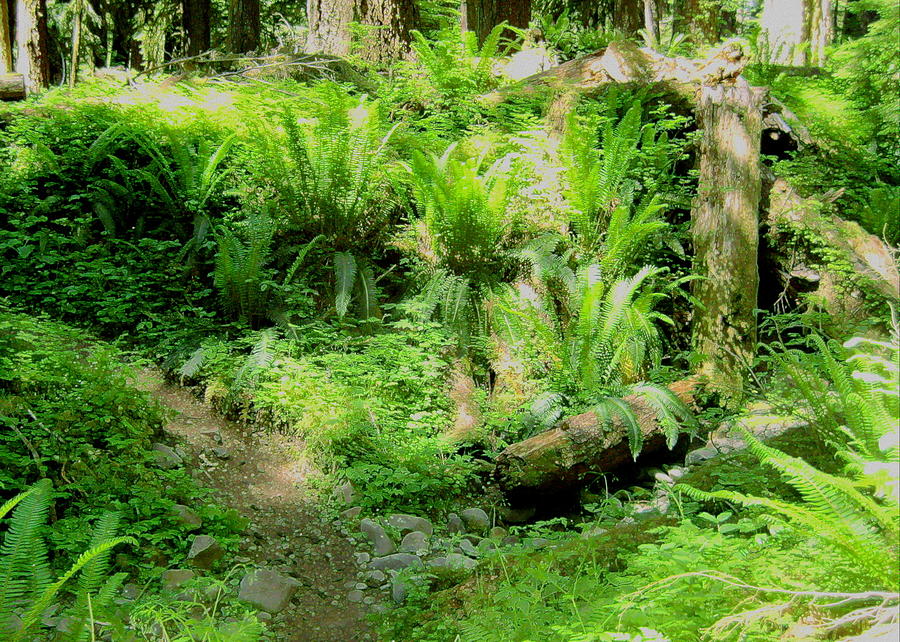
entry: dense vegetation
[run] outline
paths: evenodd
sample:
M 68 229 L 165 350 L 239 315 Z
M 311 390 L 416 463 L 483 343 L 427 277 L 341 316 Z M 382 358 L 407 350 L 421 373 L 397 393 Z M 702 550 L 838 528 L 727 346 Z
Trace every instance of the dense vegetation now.
M 122 31 L 140 23 L 145 68 L 157 73 L 167 41 L 191 50 L 196 31 L 175 32 L 163 3 L 141 3 L 139 14 L 111 2 L 100 20 L 89 3 L 50 3 L 53 45 L 78 64 L 78 49 L 59 34 L 69 34 L 73 15 L 87 19 L 79 83 L 0 104 L 0 639 L 171 640 L 295 639 L 234 596 L 247 522 L 239 506 L 224 506 L 208 490 L 200 470 L 161 464 L 167 411 L 140 386 L 149 366 L 259 435 L 292 435 L 321 474 L 312 484 L 329 516 L 343 508 L 332 491 L 350 482 L 364 518 L 411 512 L 444 524 L 450 512 L 479 505 L 513 537 L 499 537 L 468 572 L 401 573 L 410 594 L 373 618 L 382 640 L 891 640 L 899 626 L 898 539 L 900 539 L 900 293 L 890 290 L 900 243 L 897 12 L 891 1 L 835 2 L 841 28 L 827 48 L 818 51 L 811 36 L 796 44 L 803 60 L 784 60 L 760 2 L 648 3 L 663 11 L 657 29 L 639 32 L 617 9 L 593 9 L 591 2 L 534 2 L 530 26 L 498 22 L 478 34 L 461 30 L 455 2 L 410 2 L 418 19 L 398 54 L 363 25 L 338 64 L 282 58 L 296 33 L 293 8 L 262 2 L 263 17 L 285 13 L 279 30 L 256 24 L 256 34 L 208 30 L 206 46 L 259 51 L 277 39 L 282 50 L 246 75 L 247 57 L 221 63 L 203 56 L 161 70 L 179 74 L 134 76 L 136 69 L 92 74 L 94 61 L 125 62 Z M 703 119 L 664 83 L 613 83 L 571 95 L 552 86 L 520 85 L 508 58 L 538 51 L 554 63 L 632 39 L 665 55 L 703 59 L 719 41 L 738 36 L 751 61 L 739 82 L 766 86 L 784 126 L 763 128 L 763 188 L 753 227 L 762 227 L 753 362 L 741 363 L 741 385 L 725 390 L 696 375 L 710 358 L 697 340 L 698 285 L 724 276 L 701 273 L 692 226 L 697 201 Z M 553 495 L 497 482 L 504 450 L 592 411 L 602 434 L 621 429 L 630 464 L 585 471 Z M 185 543 L 191 529 L 176 508 L 190 506 L 225 554 L 181 591 L 167 587 L 162 572 L 188 563 Z M 782 179 L 802 205 L 803 217 L 765 218 Z M 684 466 L 711 433 L 741 446 Z M 853 257 L 886 257 L 886 281 Z M 771 438 L 757 421 L 802 427 Z

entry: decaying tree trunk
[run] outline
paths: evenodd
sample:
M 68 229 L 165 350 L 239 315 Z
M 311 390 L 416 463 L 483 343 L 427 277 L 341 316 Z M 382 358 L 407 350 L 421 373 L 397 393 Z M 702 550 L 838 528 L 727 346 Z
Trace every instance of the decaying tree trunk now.
M 761 191 L 760 146 L 764 92 L 744 84 L 733 86 L 701 87 L 696 116 L 701 129 L 699 190 L 691 212 L 694 253 L 694 272 L 703 278 L 694 282 L 694 294 L 700 304 L 694 311 L 692 343 L 703 360 L 699 371 L 714 389 L 733 399 L 741 397 L 743 377 L 755 354 L 756 326 L 754 314 L 757 304 L 759 278 L 758 273 L 759 217 Z
M 26 90 L 24 77 L 20 74 L 5 74 L 0 76 L 0 100 L 20 100 L 25 98 L 26 94 Z
M 571 489 L 584 480 L 587 475 L 614 471 L 633 462 L 625 426 L 616 421 L 612 426 L 604 425 L 592 411 L 564 419 L 554 428 L 507 447 L 496 459 L 495 475 L 501 489 L 509 495 L 550 495 Z M 624 398 L 634 411 L 642 428 L 644 439 L 641 455 L 650 454 L 665 447 L 666 439 L 657 422 L 655 412 L 641 397 L 629 396 Z M 685 380 L 671 384 L 670 388 L 684 403 L 691 403 L 695 380 Z

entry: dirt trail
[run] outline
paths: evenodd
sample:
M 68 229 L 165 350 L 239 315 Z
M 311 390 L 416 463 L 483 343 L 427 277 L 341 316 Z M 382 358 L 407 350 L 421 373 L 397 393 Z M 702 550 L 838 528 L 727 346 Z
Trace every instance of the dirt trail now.
M 190 451 L 192 465 L 203 472 L 198 479 L 204 485 L 215 489 L 217 501 L 235 509 L 251 522 L 242 541 L 240 554 L 256 566 L 264 566 L 294 577 L 302 583 L 287 609 L 278 615 L 271 625 L 279 642 L 353 642 L 376 639 L 364 618 L 363 608 L 347 600 L 347 583 L 355 581 L 357 568 L 354 562 L 352 545 L 317 508 L 315 495 L 309 490 L 308 480 L 314 469 L 303 456 L 302 443 L 292 438 L 263 432 L 253 434 L 246 428 L 222 418 L 183 388 L 165 382 L 159 371 L 144 370 L 137 383 L 140 388 L 149 392 L 164 405 L 175 411 L 166 428 Z M 211 450 L 219 445 L 227 450 L 227 459 L 218 458 Z

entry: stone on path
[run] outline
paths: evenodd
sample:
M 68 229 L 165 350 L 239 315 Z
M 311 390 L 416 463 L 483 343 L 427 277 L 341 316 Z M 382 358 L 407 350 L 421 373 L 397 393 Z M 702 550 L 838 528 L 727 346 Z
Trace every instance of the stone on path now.
M 267 569 L 257 569 L 245 575 L 241 581 L 239 588 L 238 599 L 254 607 L 269 613 L 277 613 L 286 608 L 301 582 Z
M 173 469 L 183 465 L 183 460 L 173 448 L 165 444 L 159 443 L 153 443 L 151 450 L 155 462 L 160 468 L 167 469 Z
M 448 516 L 448 521 L 447 528 L 449 533 L 454 534 L 460 534 L 465 532 L 465 525 L 458 515 L 454 513 L 450 513 Z
M 470 570 L 474 568 L 477 564 L 476 560 L 458 553 L 451 553 L 445 556 L 433 558 L 427 562 L 428 567 L 433 568 L 459 569 Z
M 399 550 L 404 553 L 414 553 L 427 552 L 428 546 L 427 536 L 424 532 L 414 531 L 407 534 L 402 541 Z
M 400 570 L 415 566 L 420 567 L 424 564 L 418 556 L 406 553 L 397 553 L 378 558 L 372 561 L 370 565 L 373 570 Z
M 469 508 L 460 512 L 460 517 L 470 531 L 479 532 L 485 532 L 491 527 L 490 519 L 486 512 L 479 508 Z
M 212 537 L 205 535 L 201 535 L 194 538 L 189 552 L 187 556 L 188 561 L 195 567 L 203 569 L 210 569 L 215 562 L 223 556 L 224 552 L 219 543 Z
M 163 588 L 168 591 L 174 591 L 195 577 L 195 571 L 188 569 L 168 569 L 162 573 L 161 578 Z
M 433 534 L 433 524 L 428 520 L 417 516 L 402 514 L 390 514 L 387 519 L 387 524 L 403 533 L 415 531 L 420 531 L 429 536 Z
M 361 506 L 354 506 L 340 513 L 342 519 L 349 521 L 358 517 L 363 510 Z
M 370 519 L 367 518 L 360 521 L 360 531 L 367 535 L 373 546 L 375 555 L 381 557 L 395 552 L 396 548 L 395 544 L 386 533 L 383 527 Z

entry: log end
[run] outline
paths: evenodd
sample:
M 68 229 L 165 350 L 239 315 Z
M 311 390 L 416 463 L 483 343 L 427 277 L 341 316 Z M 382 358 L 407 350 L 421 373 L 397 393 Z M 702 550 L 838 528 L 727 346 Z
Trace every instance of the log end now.
M 24 76 L 20 74 L 0 74 L 0 100 L 12 101 L 13 100 L 23 100 L 26 96 L 26 89 Z

